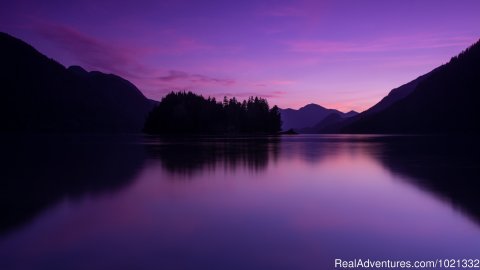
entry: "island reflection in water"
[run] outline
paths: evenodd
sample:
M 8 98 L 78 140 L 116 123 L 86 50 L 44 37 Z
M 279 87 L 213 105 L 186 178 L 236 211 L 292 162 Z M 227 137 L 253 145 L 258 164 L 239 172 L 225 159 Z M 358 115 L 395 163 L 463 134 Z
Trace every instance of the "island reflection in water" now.
M 333 268 L 334 259 L 404 259 L 467 258 L 476 256 L 480 246 L 480 217 L 477 180 L 479 175 L 478 145 L 474 139 L 418 137 L 322 135 L 301 135 L 266 138 L 221 138 L 163 139 L 151 137 L 59 136 L 4 138 L 1 156 L 1 192 L 0 269 L 318 269 Z

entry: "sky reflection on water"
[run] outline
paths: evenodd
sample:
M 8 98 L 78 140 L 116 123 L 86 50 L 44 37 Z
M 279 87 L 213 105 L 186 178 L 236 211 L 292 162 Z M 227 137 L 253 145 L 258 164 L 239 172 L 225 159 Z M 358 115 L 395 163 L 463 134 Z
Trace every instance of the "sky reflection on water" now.
M 172 140 L 153 138 L 115 138 L 98 137 L 50 139 L 46 138 L 10 144 L 2 154 L 2 179 L 7 179 L 2 196 L 2 211 L 4 215 L 0 237 L 0 269 L 324 269 L 333 266 L 335 258 L 407 259 L 474 258 L 480 248 L 479 211 L 475 191 L 479 168 L 475 154 L 478 148 L 466 139 L 450 147 L 444 141 L 453 142 L 448 138 L 361 136 L 335 136 L 302 135 L 282 138 L 201 138 Z

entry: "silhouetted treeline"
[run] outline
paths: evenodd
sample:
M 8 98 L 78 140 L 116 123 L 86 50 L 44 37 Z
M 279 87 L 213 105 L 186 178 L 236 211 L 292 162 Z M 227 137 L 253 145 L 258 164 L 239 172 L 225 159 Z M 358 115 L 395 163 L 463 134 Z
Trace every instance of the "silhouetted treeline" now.
M 274 106 L 270 108 L 266 99 L 255 97 L 251 97 L 247 100 L 240 102 L 235 98 L 227 99 L 226 96 L 222 102 L 217 102 L 214 98 L 208 97 L 208 98 L 189 92 L 171 92 L 161 100 L 157 107 L 152 110 L 148 116 L 145 123 L 144 132 L 152 134 L 227 134 L 250 133 L 275 133 L 280 131 L 281 127 L 281 119 L 278 107 Z

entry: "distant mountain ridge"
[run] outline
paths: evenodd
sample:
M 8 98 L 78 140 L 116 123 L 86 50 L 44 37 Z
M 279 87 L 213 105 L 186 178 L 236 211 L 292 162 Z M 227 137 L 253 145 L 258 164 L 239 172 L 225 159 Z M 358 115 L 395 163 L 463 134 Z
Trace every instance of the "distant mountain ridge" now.
M 89 72 L 78 66 L 67 68 L 42 54 L 26 43 L 5 33 L 0 33 L 0 95 L 0 99 L 3 104 L 0 108 L 0 131 L 7 132 L 133 132 L 141 132 L 146 117 L 156 102 L 148 99 L 131 83 L 120 77 L 95 71 Z
M 299 130 L 299 132 L 304 133 L 340 133 L 342 128 L 356 121 L 361 118 L 365 117 L 369 115 L 375 114 L 380 112 L 387 108 L 396 102 L 404 98 L 414 91 L 418 84 L 419 83 L 429 76 L 431 72 L 417 78 L 414 80 L 399 87 L 395 88 L 390 91 L 388 95 L 383 98 L 377 103 L 368 109 L 360 113 L 350 114 L 348 118 L 335 117 L 331 117 L 327 119 L 323 120 L 315 125 L 309 128 Z
M 354 110 L 347 113 L 344 113 L 335 109 L 328 109 L 316 104 L 312 103 L 302 107 L 297 110 L 289 108 L 285 109 L 280 109 L 281 117 L 283 122 L 282 126 L 282 130 L 290 130 L 288 129 L 301 130 L 311 127 L 317 124 L 323 120 L 330 115 L 337 115 L 341 118 L 353 116 L 357 114 Z

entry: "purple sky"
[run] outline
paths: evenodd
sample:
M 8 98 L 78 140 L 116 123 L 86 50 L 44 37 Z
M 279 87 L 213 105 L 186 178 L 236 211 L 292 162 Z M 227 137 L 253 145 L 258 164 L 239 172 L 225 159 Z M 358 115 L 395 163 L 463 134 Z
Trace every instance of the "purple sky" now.
M 233 95 L 242 99 L 250 95 L 258 95 L 268 98 L 270 103 L 285 107 L 297 108 L 311 102 L 346 111 L 353 109 L 361 111 L 376 103 L 392 89 L 417 77 L 442 64 L 480 38 L 480 1 L 403 0 L 399 1 L 265 1 L 253 0 L 231 1 L 224 0 L 214 1 L 171 0 L 157 1 L 66 1 L 8 0 L 0 2 L 0 30 L 25 40 L 43 53 L 67 66 L 80 65 L 89 70 L 98 70 L 117 74 L 133 82 L 148 98 L 159 99 L 171 90 L 185 89 L 220 98 Z

